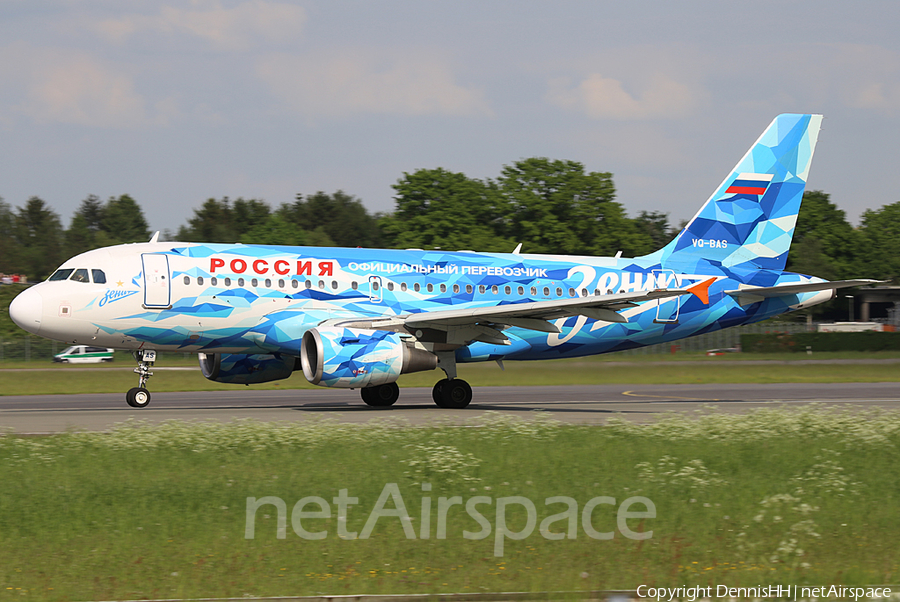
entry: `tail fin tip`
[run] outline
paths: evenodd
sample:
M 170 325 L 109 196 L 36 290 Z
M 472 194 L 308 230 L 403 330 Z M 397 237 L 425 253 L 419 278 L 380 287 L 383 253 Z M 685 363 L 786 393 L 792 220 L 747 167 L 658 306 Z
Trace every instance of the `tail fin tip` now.
M 784 269 L 823 115 L 811 114 L 783 114 L 776 117 L 727 176 L 681 233 L 662 250 L 662 263 L 694 264 L 709 263 L 727 267 L 745 266 L 754 269 Z

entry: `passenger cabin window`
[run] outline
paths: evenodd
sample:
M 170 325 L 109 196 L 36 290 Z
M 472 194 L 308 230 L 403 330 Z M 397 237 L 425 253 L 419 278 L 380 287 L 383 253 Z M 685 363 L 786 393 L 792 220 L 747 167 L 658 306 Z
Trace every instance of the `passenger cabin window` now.
M 217 286 L 218 282 L 218 280 L 216 277 L 212 277 L 210 281 L 211 285 L 213 286 Z
M 402 282 L 400 287 L 403 292 L 407 291 L 407 284 L 404 282 Z
M 74 270 L 75 269 L 60 269 L 55 272 L 49 277 L 48 281 L 60 281 L 68 279 Z
M 104 271 L 99 269 L 92 269 L 91 272 L 94 284 L 106 284 L 106 277 Z
M 244 287 L 245 283 L 244 279 L 242 278 L 238 278 L 237 283 L 238 286 L 240 287 Z
M 71 281 L 89 283 L 90 281 L 87 269 L 76 269 L 70 278 Z
M 433 284 L 429 283 L 426 287 L 427 292 L 432 293 L 433 291 Z
M 257 287 L 258 285 L 258 281 L 256 278 L 252 278 L 254 279 L 251 279 L 251 286 L 253 287 Z
M 479 284 L 478 289 L 479 294 L 484 294 L 486 290 L 486 285 L 480 285 Z
M 419 283 L 415 283 L 414 286 L 414 288 L 415 292 L 419 292 L 421 287 Z
M 204 283 L 204 279 L 202 276 L 198 276 L 200 277 L 197 277 L 197 284 L 199 285 L 203 285 Z
M 519 286 L 518 285 L 517 290 L 518 295 L 524 295 L 524 288 L 523 286 Z
M 460 287 L 458 284 L 454 284 L 452 289 L 453 291 L 453 293 L 459 293 L 460 291 Z
M 190 277 L 188 276 L 184 276 L 183 279 L 183 281 L 185 285 L 189 285 L 190 283 Z
M 389 281 L 387 284 L 387 288 L 389 291 L 393 291 L 394 289 L 394 283 Z M 376 282 L 375 284 L 377 284 Z M 377 290 L 376 288 L 375 290 Z
M 268 279 L 265 280 L 265 287 L 267 288 L 271 288 L 271 279 L 266 278 Z
M 444 284 L 440 284 L 440 292 L 442 293 L 446 293 L 447 289 L 446 285 Z
M 231 285 L 231 279 L 226 277 L 224 280 L 224 284 L 227 288 L 228 287 Z
M 473 285 L 469 284 L 467 284 L 466 287 L 466 292 L 467 294 L 471 294 L 473 291 Z

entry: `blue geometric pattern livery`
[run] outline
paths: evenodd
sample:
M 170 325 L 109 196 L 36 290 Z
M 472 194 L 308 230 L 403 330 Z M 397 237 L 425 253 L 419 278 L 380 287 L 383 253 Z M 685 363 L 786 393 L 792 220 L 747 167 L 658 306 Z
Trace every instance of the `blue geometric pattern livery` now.
M 363 336 L 358 329 L 342 327 L 341 321 L 383 319 L 433 311 L 490 307 L 668 288 L 685 288 L 709 281 L 708 300 L 694 294 L 644 302 L 618 311 L 627 322 L 609 322 L 582 315 L 549 319 L 561 332 L 546 332 L 503 323 L 486 325 L 503 332 L 509 345 L 472 341 L 454 349 L 458 363 L 500 359 L 532 360 L 593 355 L 672 341 L 736 325 L 759 321 L 823 300 L 823 292 L 808 292 L 764 298 L 744 305 L 726 292 L 749 286 L 761 287 L 816 282 L 822 279 L 783 272 L 821 120 L 817 115 L 779 115 L 670 245 L 638 259 L 492 253 L 176 243 L 152 243 L 109 248 L 102 252 L 125 257 L 139 252 L 167 255 L 171 275 L 173 307 L 143 311 L 138 304 L 112 322 L 98 318 L 95 325 L 111 341 L 143 341 L 157 349 L 229 354 L 282 354 L 297 358 L 304 334 L 313 328 L 330 334 L 321 337 L 324 352 L 323 384 L 391 382 L 402 370 L 397 364 L 400 335 L 386 330 Z M 140 286 L 143 279 L 137 264 L 132 273 L 108 276 Z
M 692 263 L 701 262 L 726 268 L 739 268 L 779 270 L 784 269 L 822 117 L 818 115 L 786 115 L 776 118 L 679 236 L 660 252 L 662 264 L 668 267 L 693 269 Z M 698 246 L 703 252 L 701 257 L 695 257 Z
M 372 386 L 396 381 L 401 372 L 402 362 L 402 343 L 399 334 L 385 331 L 369 331 L 346 328 L 318 328 L 317 333 L 322 344 L 320 358 L 323 364 L 321 379 L 316 383 L 324 386 L 344 388 Z

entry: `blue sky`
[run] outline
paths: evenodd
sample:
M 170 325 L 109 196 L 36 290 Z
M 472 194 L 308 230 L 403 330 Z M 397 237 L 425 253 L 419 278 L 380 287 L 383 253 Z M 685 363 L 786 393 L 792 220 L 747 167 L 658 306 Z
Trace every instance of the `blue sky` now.
M 854 223 L 864 210 L 895 202 L 896 142 L 900 133 L 900 4 L 896 0 L 724 3 L 720 2 L 346 1 L 296 2 L 268 1 L 0 0 L 0 197 L 15 207 L 37 194 L 57 210 L 66 226 L 84 197 L 130 194 L 141 204 L 153 229 L 177 229 L 207 197 L 262 198 L 274 207 L 301 194 L 341 189 L 361 199 L 371 212 L 393 209 L 392 184 L 406 172 L 438 166 L 479 178 L 496 177 L 504 165 L 533 155 L 580 161 L 591 171 L 613 171 L 619 199 L 632 217 L 642 210 L 668 212 L 673 224 L 692 215 L 778 112 L 820 112 L 825 116 L 808 188 L 825 190 Z

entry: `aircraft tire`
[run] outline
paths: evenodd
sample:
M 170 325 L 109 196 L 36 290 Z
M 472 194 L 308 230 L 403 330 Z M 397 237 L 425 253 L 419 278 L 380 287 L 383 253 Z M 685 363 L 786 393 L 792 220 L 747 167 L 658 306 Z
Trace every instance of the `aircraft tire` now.
M 395 383 L 380 385 L 361 389 L 361 397 L 366 404 L 372 407 L 388 407 L 393 405 L 399 397 L 399 386 Z
M 126 395 L 126 402 L 132 407 L 140 409 L 146 407 L 149 403 L 151 398 L 150 393 L 146 388 L 136 387 L 129 390 Z
M 432 393 L 432 397 L 434 402 L 437 406 L 442 408 L 446 406 L 443 405 L 443 395 L 442 391 L 443 387 L 449 380 L 445 378 L 439 381 L 434 385 Z
M 442 403 L 441 407 L 449 409 L 463 409 L 467 407 L 472 399 L 472 390 L 469 384 L 465 381 L 461 379 L 451 379 L 441 387 Z

